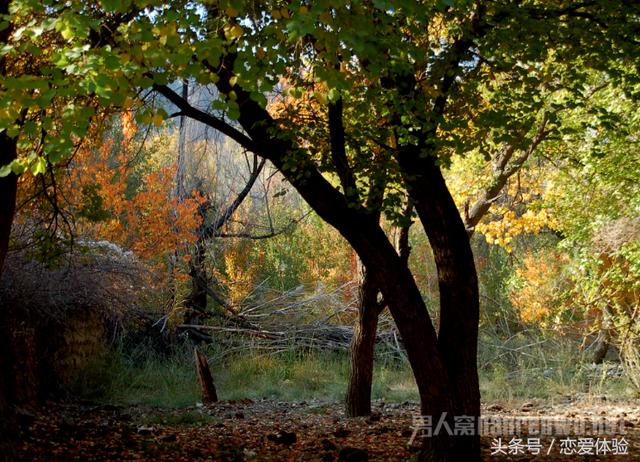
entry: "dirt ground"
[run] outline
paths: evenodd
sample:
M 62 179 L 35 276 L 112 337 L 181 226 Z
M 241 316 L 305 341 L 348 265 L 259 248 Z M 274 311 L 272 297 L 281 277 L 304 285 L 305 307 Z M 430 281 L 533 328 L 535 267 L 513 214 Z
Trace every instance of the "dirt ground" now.
M 334 461 L 391 461 L 410 460 L 422 437 L 435 429 L 438 424 L 418 417 L 417 403 L 394 403 L 374 402 L 374 414 L 367 418 L 346 419 L 341 404 L 317 401 L 290 403 L 267 400 L 223 401 L 208 407 L 200 405 L 178 410 L 143 407 L 123 407 L 85 403 L 52 404 L 41 410 L 21 412 L 22 434 L 19 458 L 26 461 Z M 486 460 L 507 461 L 640 460 L 640 402 L 611 402 L 602 397 L 564 397 L 554 403 L 539 401 L 483 405 L 483 423 L 485 430 L 493 433 L 482 437 L 483 455 Z M 565 435 L 557 435 L 557 428 L 571 428 Z M 464 423 L 456 423 L 453 431 L 464 431 Z

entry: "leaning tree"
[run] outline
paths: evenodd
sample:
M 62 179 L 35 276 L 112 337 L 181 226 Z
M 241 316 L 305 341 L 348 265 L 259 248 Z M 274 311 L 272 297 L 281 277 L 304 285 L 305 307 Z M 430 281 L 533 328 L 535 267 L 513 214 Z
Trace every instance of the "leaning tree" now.
M 193 118 L 216 129 L 274 165 L 322 218 L 336 228 L 352 245 L 387 304 L 402 337 L 419 390 L 422 413 L 437 421 L 444 417 L 455 431 L 456 418 L 478 419 L 481 410 L 476 361 L 478 321 L 478 284 L 467 231 L 440 171 L 450 152 L 462 151 L 460 129 L 475 123 L 473 101 L 483 98 L 483 86 L 494 81 L 496 98 L 481 117 L 501 127 L 510 119 L 522 122 L 540 109 L 540 89 L 558 84 L 538 69 L 538 63 L 554 62 L 564 73 L 558 88 L 569 99 L 583 91 L 588 67 L 605 70 L 618 82 L 635 78 L 625 65 L 637 55 L 638 5 L 632 2 L 566 1 L 473 2 L 468 0 L 317 2 L 267 0 L 169 1 L 156 0 L 71 2 L 16 0 L 5 17 L 0 54 L 5 78 L 0 85 L 0 142 L 11 148 L 3 153 L 1 175 L 13 188 L 14 176 L 29 169 L 37 175 L 70 151 L 86 130 L 94 106 L 136 105 L 140 95 L 152 90 L 164 96 L 178 108 L 173 115 Z M 429 239 L 437 265 L 440 296 L 440 326 L 436 332 L 406 260 L 397 252 L 379 224 L 379 213 L 397 214 L 407 196 Z M 425 439 L 421 456 L 424 460 L 479 460 L 479 435 L 451 436 L 443 432 Z M 276 116 L 266 109 L 268 101 L 285 88 L 290 98 L 315 101 L 324 108 L 322 121 L 306 125 L 303 104 L 291 115 Z M 193 106 L 169 85 L 177 80 L 192 79 L 203 84 L 215 84 L 220 96 L 207 111 Z M 140 119 L 159 121 L 167 115 L 163 110 L 153 114 L 141 106 L 137 110 Z M 9 195 L 3 220 L 10 224 L 12 201 Z M 326 142 L 310 143 L 309 131 Z M 0 249 L 7 250 L 4 232 Z

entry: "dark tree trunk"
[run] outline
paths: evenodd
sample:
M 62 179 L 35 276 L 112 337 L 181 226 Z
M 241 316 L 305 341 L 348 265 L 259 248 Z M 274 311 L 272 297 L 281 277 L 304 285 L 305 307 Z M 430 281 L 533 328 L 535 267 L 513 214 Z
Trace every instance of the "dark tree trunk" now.
M 10 336 L 6 326 L 3 326 L 6 313 L 0 313 L 0 462 L 15 460 L 14 453 L 15 441 L 17 437 L 16 418 L 10 399 L 12 387 L 10 369 L 10 355 L 12 348 L 9 342 Z M 17 185 L 17 176 L 12 173 L 4 177 L 0 177 L 0 279 L 1 277 L 9 245 L 9 240 L 15 212 Z M 0 135 L 0 166 L 7 165 L 17 157 L 17 140 L 8 136 L 5 129 Z M 8 38 L 12 27 L 7 27 L 0 31 L 0 45 L 4 44 Z M 0 0 L 0 15 L 7 15 L 9 11 L 9 0 Z M 4 58 L 0 58 L 0 75 L 6 75 L 5 68 L 6 64 Z M 3 311 L 5 307 L 0 306 Z
M 373 374 L 374 353 L 378 321 L 379 315 L 382 307 L 378 301 L 379 289 L 364 269 L 359 289 L 358 312 L 358 318 L 350 349 L 351 370 L 346 398 L 346 414 L 351 417 L 371 415 L 371 397 Z
M 17 183 L 18 177 L 13 173 L 4 177 L 0 177 L 0 278 L 1 276 L 4 263 L 8 250 L 9 241 L 15 210 L 16 203 Z M 17 156 L 17 147 L 15 138 L 10 138 L 4 130 L 0 135 L 0 166 L 6 165 L 13 161 Z
M 477 367 L 477 349 L 479 314 L 479 296 L 476 270 L 468 234 L 434 157 L 430 156 L 424 157 L 415 152 L 405 152 L 399 156 L 400 165 L 410 189 L 410 194 L 427 235 L 434 254 L 438 275 L 440 298 L 440 328 L 438 334 L 438 351 L 443 362 L 452 387 L 455 415 L 473 416 L 478 422 L 480 414 L 480 397 Z M 479 435 L 467 437 L 456 436 L 456 456 L 463 460 L 479 460 Z
M 6 326 L 0 325 L 0 462 L 6 462 L 15 460 L 15 445 L 17 438 L 17 421 L 14 409 L 11 402 L 13 393 L 14 384 L 12 379 L 14 366 L 13 355 L 13 347 L 11 344 L 11 336 Z M 4 317 L 0 315 L 0 321 Z
M 196 243 L 194 251 L 191 256 L 190 267 L 189 273 L 191 282 L 191 290 L 186 301 L 186 307 L 190 310 L 184 323 L 191 324 L 198 324 L 202 313 L 207 313 L 207 290 L 208 278 L 205 266 L 205 243 L 203 238 L 199 238 Z
M 359 280 L 358 319 L 350 350 L 351 370 L 346 400 L 346 414 L 351 417 L 371 415 L 371 402 L 375 345 L 379 315 L 385 307 L 384 303 L 378 300 L 380 291 L 379 287 L 373 283 L 373 279 L 360 263 Z M 402 262 L 406 265 L 408 261 L 410 249 L 408 240 L 411 220 L 401 228 L 398 245 L 398 249 Z M 409 220 L 414 207 L 409 203 L 404 214 Z
M 602 364 L 609 350 L 610 344 L 610 336 L 608 331 L 604 332 L 600 332 L 597 341 L 595 350 L 593 354 L 592 361 L 595 364 Z

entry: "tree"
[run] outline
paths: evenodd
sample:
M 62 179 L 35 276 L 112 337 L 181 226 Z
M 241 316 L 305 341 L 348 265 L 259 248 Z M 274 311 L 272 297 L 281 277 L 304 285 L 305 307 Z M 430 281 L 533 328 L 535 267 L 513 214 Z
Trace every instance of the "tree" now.
M 634 4 L 540 2 L 403 2 L 399 5 L 383 2 L 250 3 L 238 1 L 199 5 L 194 2 L 136 2 L 135 8 L 127 3 L 40 5 L 27 0 L 14 2 L 16 22 L 23 21 L 28 38 L 37 38 L 37 28 L 46 23 L 52 35 L 64 39 L 52 65 L 51 80 L 67 85 L 72 94 L 94 97 L 102 105 L 119 105 L 136 89 L 152 88 L 172 101 L 183 114 L 221 131 L 250 151 L 271 161 L 322 218 L 336 228 L 355 249 L 383 296 L 403 338 L 420 393 L 422 413 L 435 418 L 461 416 L 479 417 L 480 401 L 477 372 L 478 284 L 467 232 L 442 175 L 441 165 L 447 162 L 447 150 L 462 145 L 456 129 L 467 124 L 481 89 L 477 82 L 488 82 L 496 71 L 504 75 L 492 109 L 481 115 L 498 127 L 531 119 L 540 105 L 539 92 L 543 76 L 535 66 L 550 59 L 558 70 L 548 84 L 579 94 L 585 79 L 582 68 L 591 65 L 615 73 L 618 81 L 634 77 L 621 69 L 620 62 L 635 59 L 638 7 Z M 368 209 L 366 198 L 375 195 L 380 175 L 390 179 L 384 182 L 382 209 L 391 212 L 408 195 L 431 243 L 438 272 L 440 296 L 440 326 L 437 335 L 411 272 L 378 223 L 379 209 Z M 304 141 L 305 129 L 290 119 L 276 119 L 265 109 L 267 93 L 277 90 L 282 75 L 295 84 L 294 95 L 310 95 L 325 107 L 324 124 L 316 127 L 328 140 L 328 149 L 318 150 Z M 426 460 L 479 460 L 479 435 L 450 437 L 442 434 L 424 440 L 422 458 Z M 167 83 L 188 77 L 217 86 L 221 98 L 210 111 L 202 111 L 171 90 Z M 30 165 L 36 174 L 43 162 L 57 162 L 49 151 L 20 158 L 10 164 L 15 170 Z M 349 129 L 364 126 L 371 117 L 384 123 L 361 133 Z M 14 126 L 19 114 L 15 110 L 2 120 Z M 369 168 L 375 152 L 382 152 L 382 161 Z M 32 130 L 42 134 L 44 120 L 36 120 Z M 74 112 L 70 119 L 88 120 L 88 115 Z M 45 141 L 53 144 L 52 134 L 45 133 Z M 54 135 L 66 140 L 64 129 Z M 346 113 L 356 124 L 346 124 Z M 162 112 L 148 117 L 162 119 Z M 582 56 L 581 67 L 573 65 Z M 21 85 L 30 81 L 20 76 Z
M 555 142 L 547 149 L 555 161 L 556 169 L 549 179 L 549 186 L 542 199 L 557 219 L 557 229 L 562 237 L 559 246 L 568 261 L 566 265 L 571 270 L 566 282 L 571 288 L 570 299 L 555 301 L 551 315 L 564 321 L 563 328 L 572 327 L 587 338 L 591 337 L 594 362 L 602 362 L 611 343 L 617 347 L 631 380 L 638 384 L 638 352 L 634 345 L 638 330 L 634 309 L 638 302 L 637 288 L 640 283 L 638 271 L 638 217 L 640 202 L 637 185 L 640 178 L 640 165 L 638 161 L 638 142 L 637 87 L 631 91 L 624 91 L 611 85 L 608 79 L 600 77 L 593 83 L 603 88 L 588 104 L 566 114 L 567 131 L 563 135 L 562 142 Z M 576 136 L 582 129 L 587 136 Z

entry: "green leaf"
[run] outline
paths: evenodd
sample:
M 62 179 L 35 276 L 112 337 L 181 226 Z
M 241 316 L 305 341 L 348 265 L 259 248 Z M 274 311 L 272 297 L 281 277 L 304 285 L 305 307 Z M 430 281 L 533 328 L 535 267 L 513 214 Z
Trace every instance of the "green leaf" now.
M 26 169 L 27 168 L 24 162 L 19 159 L 15 159 L 10 165 L 11 171 L 17 175 L 21 175 Z
M 31 165 L 30 169 L 33 175 L 35 176 L 39 174 L 42 174 L 46 172 L 47 162 L 43 157 L 38 157 L 35 162 Z
M 12 169 L 11 164 L 8 164 L 1 167 L 0 168 L 0 177 L 5 177 L 9 175 L 12 171 Z

